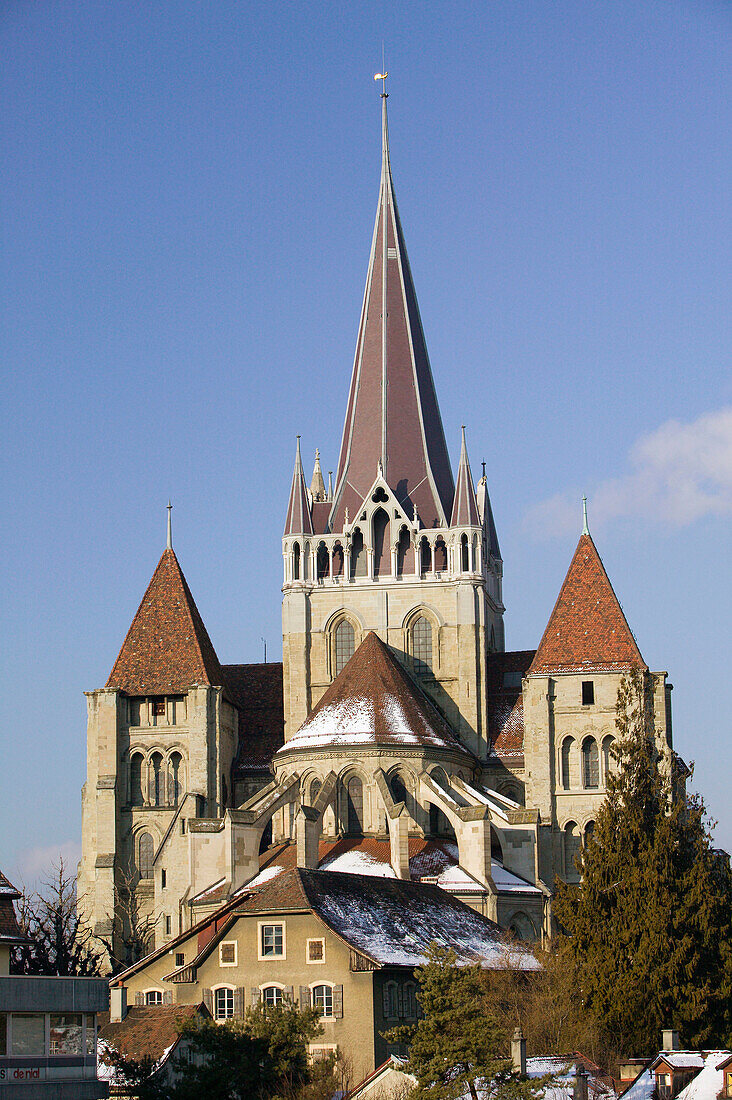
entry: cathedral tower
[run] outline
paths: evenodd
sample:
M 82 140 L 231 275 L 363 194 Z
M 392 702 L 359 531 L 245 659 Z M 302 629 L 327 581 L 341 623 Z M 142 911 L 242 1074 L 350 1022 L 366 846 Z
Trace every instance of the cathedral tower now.
M 325 491 L 318 460 L 312 488 L 308 491 L 298 447 L 284 533 L 283 648 L 286 738 L 292 736 L 370 630 L 387 643 L 422 684 L 467 747 L 483 760 L 489 751 L 484 703 L 487 652 L 503 649 L 502 564 L 484 477 L 475 496 L 464 432 L 456 487 L 451 468 L 393 186 L 389 155 L 386 94 L 382 98 L 382 163 L 379 199 L 334 491 Z

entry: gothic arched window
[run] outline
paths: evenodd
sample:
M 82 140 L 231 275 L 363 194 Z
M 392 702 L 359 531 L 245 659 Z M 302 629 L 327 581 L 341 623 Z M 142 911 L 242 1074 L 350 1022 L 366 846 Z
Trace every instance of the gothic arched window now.
M 561 779 L 563 789 L 568 790 L 571 788 L 571 768 L 572 752 L 574 744 L 574 739 L 570 737 L 566 737 L 562 743 L 561 756 Z
M 317 580 L 322 580 L 329 576 L 330 562 L 328 550 L 323 541 L 318 544 L 316 559 Z
M 384 508 L 378 508 L 373 516 L 374 577 L 390 574 L 390 550 L 388 538 L 389 518 Z
M 144 831 L 139 837 L 138 846 L 138 870 L 141 879 L 151 879 L 153 875 L 153 861 L 154 849 L 152 835 Z
M 463 534 L 460 541 L 461 563 L 461 571 L 466 574 L 469 570 L 469 546 L 467 534 Z
M 585 740 L 582 746 L 583 786 L 589 789 L 593 789 L 599 787 L 599 756 L 597 743 L 595 739 L 591 737 Z
M 342 670 L 353 655 L 355 648 L 355 632 L 352 624 L 347 620 L 343 620 L 335 627 L 334 638 L 334 675 L 337 676 Z
M 293 580 L 300 580 L 301 564 L 301 552 L 299 543 L 295 542 L 293 550 Z
M 429 675 L 432 670 L 433 649 L 432 642 L 432 624 L 424 615 L 420 615 L 414 622 L 412 628 L 412 651 L 414 670 L 419 675 Z
M 579 877 L 579 871 L 576 866 L 576 862 L 579 856 L 581 849 L 581 836 L 577 824 L 571 821 L 564 826 L 565 878 L 569 881 L 578 881 Z
M 348 780 L 346 788 L 347 816 L 347 832 L 352 835 L 362 835 L 364 826 L 363 786 L 360 778 L 353 776 Z
M 602 745 L 603 767 L 603 782 L 607 786 L 607 779 L 612 767 L 613 759 L 611 752 L 615 738 L 611 735 L 607 735 L 603 740 Z
M 165 800 L 165 782 L 163 770 L 163 758 L 161 753 L 156 752 L 151 756 L 149 771 L 149 801 L 152 806 L 160 806 L 164 804 Z
M 405 571 L 408 553 L 410 549 L 411 540 L 409 531 L 407 527 L 402 527 L 400 531 L 397 547 L 397 575 L 402 576 Z
M 309 803 L 311 806 L 315 804 L 321 789 L 322 784 L 320 780 L 316 778 L 311 782 L 309 792 Z
M 134 806 L 142 806 L 144 800 L 142 782 L 143 756 L 136 752 L 132 757 L 130 763 L 130 804 Z
M 367 569 L 366 553 L 364 547 L 363 535 L 359 528 L 353 532 L 351 543 L 350 572 L 351 577 L 366 577 Z

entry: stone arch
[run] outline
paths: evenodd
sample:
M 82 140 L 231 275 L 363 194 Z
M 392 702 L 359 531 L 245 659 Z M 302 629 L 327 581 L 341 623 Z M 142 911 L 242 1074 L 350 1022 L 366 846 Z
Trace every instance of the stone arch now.
M 301 579 L 301 549 L 299 541 L 295 541 L 293 545 L 293 580 L 297 581 Z
M 153 876 L 153 864 L 155 849 L 155 845 L 153 835 L 146 827 L 139 831 L 135 838 L 135 845 L 136 865 L 140 879 L 150 880 Z
M 435 571 L 443 573 L 447 571 L 448 565 L 448 556 L 446 543 L 442 536 L 438 536 L 435 542 L 434 554 L 435 560 Z
M 339 577 L 343 575 L 344 571 L 344 564 L 345 558 L 342 544 L 339 540 L 334 543 L 332 551 L 332 573 L 334 577 Z
M 579 881 L 580 873 L 576 866 L 576 861 L 581 853 L 581 835 L 577 823 L 573 820 L 568 820 L 563 827 L 563 850 L 565 879 L 570 882 Z
M 156 749 L 150 752 L 148 763 L 148 801 L 150 805 L 156 807 L 165 805 L 166 800 L 165 781 L 164 758 L 162 751 Z
M 594 836 L 595 826 L 595 822 L 592 818 L 585 822 L 583 832 L 583 844 L 585 848 Z
M 517 939 L 527 943 L 534 943 L 538 939 L 538 935 L 536 927 L 532 919 L 524 911 L 518 910 L 511 915 L 509 927 L 509 932 Z
M 429 540 L 425 534 L 420 538 L 419 545 L 420 573 L 425 574 L 432 571 L 432 553 Z
M 374 553 L 373 568 L 375 577 L 387 575 L 391 572 L 390 564 L 389 517 L 383 507 L 379 507 L 374 512 L 371 518 L 372 532 L 372 544 Z
M 560 753 L 561 752 L 560 774 L 562 789 L 569 790 L 572 786 L 572 767 L 574 755 L 575 741 L 573 737 L 568 735 L 562 740 Z
M 460 548 L 460 572 L 465 573 L 469 572 L 469 543 L 467 534 L 463 533 L 460 538 L 459 546 Z
M 167 800 L 169 805 L 174 806 L 178 806 L 181 800 L 185 790 L 185 766 L 182 753 L 177 749 L 173 749 L 169 754 L 167 764 L 167 773 L 168 781 Z
M 413 553 L 412 548 L 411 532 L 407 525 L 403 524 L 400 528 L 396 545 L 396 564 L 397 576 L 403 576 L 405 573 L 413 571 L 413 563 L 410 569 L 410 553 Z
M 507 782 L 501 784 L 498 788 L 498 793 L 520 805 L 524 805 L 523 798 L 523 793 L 519 784 L 515 782 Z
M 363 534 L 359 526 L 353 530 L 351 537 L 350 570 L 350 574 L 351 578 L 362 577 L 367 577 L 367 557 Z
M 429 808 L 429 828 L 432 835 L 457 841 L 457 831 L 458 821 L 457 817 L 446 813 L 441 807 L 429 799 L 429 795 L 426 795 Z M 450 789 L 449 779 L 444 769 L 439 765 L 430 770 L 429 774 L 437 786 L 449 793 Z
M 410 610 L 404 618 L 402 626 L 403 636 L 403 650 L 408 655 L 412 668 L 417 674 L 428 675 L 435 673 L 440 668 L 440 634 L 442 621 L 433 608 L 425 605 L 419 605 Z M 428 641 L 427 631 L 424 625 L 419 628 L 422 633 L 421 639 L 415 637 L 415 629 L 420 620 L 424 620 L 432 630 Z M 432 650 L 428 654 L 427 649 Z
M 594 736 L 588 736 L 584 738 L 582 745 L 582 784 L 585 789 L 595 789 L 599 787 L 599 754 L 597 742 Z
M 611 734 L 606 734 L 602 740 L 602 777 L 603 785 L 607 787 L 607 780 L 613 766 L 614 760 L 611 754 L 612 747 L 615 741 L 615 737 Z
M 145 760 L 144 754 L 140 751 L 133 751 L 130 756 L 129 773 L 129 801 L 131 806 L 142 806 L 144 802 L 143 779 Z
M 330 558 L 328 549 L 324 541 L 321 540 L 317 546 L 316 557 L 316 573 L 318 581 L 323 581 L 329 576 L 330 570 Z
M 359 772 L 351 769 L 343 778 L 341 782 L 343 802 L 343 812 L 342 816 L 345 833 L 350 836 L 362 836 L 366 830 L 366 814 L 365 783 L 363 778 Z
M 336 677 L 360 643 L 362 624 L 356 614 L 350 610 L 339 608 L 326 623 L 324 631 L 327 641 L 327 651 L 328 669 L 331 680 Z M 351 635 L 347 629 L 340 631 L 343 623 L 350 625 Z

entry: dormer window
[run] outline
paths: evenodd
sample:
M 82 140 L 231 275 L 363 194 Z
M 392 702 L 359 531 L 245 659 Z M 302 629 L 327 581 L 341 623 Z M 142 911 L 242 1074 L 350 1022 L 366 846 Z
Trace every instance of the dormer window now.
M 594 705 L 595 700 L 594 687 L 594 681 L 582 681 L 582 705 Z

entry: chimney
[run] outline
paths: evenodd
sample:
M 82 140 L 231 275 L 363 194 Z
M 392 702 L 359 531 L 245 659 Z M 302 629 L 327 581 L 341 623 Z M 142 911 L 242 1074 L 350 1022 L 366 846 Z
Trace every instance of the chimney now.
M 111 987 L 110 996 L 110 1022 L 120 1022 L 125 1019 L 127 1012 L 127 990 L 125 985 L 120 981 Z
M 583 1065 L 577 1064 L 574 1090 L 574 1100 L 588 1100 L 588 1074 Z
M 679 1034 L 677 1030 L 670 1028 L 662 1030 L 661 1037 L 661 1051 L 678 1051 L 680 1048 Z
M 516 1027 L 511 1040 L 511 1053 L 512 1067 L 514 1071 L 524 1077 L 526 1076 L 526 1041 L 523 1035 L 520 1027 Z

